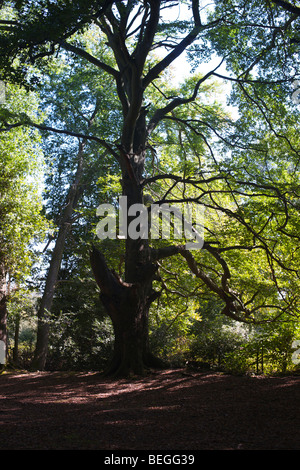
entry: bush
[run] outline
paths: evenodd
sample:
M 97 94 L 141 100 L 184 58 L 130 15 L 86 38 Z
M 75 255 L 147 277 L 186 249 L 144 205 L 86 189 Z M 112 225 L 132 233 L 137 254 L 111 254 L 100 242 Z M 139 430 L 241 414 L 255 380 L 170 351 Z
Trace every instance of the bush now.
M 241 347 L 225 354 L 223 361 L 223 366 L 225 371 L 232 374 L 237 375 L 242 375 L 247 373 L 250 369 L 249 363 L 249 359 L 247 355 L 246 348 Z

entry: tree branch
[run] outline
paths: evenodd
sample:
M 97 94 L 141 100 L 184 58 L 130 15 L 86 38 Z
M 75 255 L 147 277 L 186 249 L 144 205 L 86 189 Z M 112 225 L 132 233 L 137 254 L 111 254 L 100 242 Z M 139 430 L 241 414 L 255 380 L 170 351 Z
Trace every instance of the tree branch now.
M 142 72 L 145 62 L 151 48 L 156 31 L 159 20 L 160 14 L 160 10 L 161 0 L 154 1 L 150 1 L 150 14 L 147 22 L 148 10 L 148 5 L 146 1 L 145 13 L 140 28 L 140 38 L 138 42 L 135 50 L 132 55 L 132 58 L 135 58 L 140 72 Z
M 64 129 L 60 129 L 54 128 L 50 126 L 41 125 L 30 121 L 11 124 L 4 121 L 2 121 L 5 126 L 0 128 L 0 132 L 8 131 L 14 128 L 24 126 L 30 126 L 38 129 L 42 131 L 47 131 L 56 133 L 63 134 L 75 137 L 82 139 L 95 141 L 100 144 L 105 148 L 119 161 L 119 155 L 115 152 L 110 144 L 106 141 L 96 136 L 88 135 L 71 131 Z
M 274 3 L 279 6 L 288 11 L 299 16 L 300 16 L 300 7 L 298 7 L 284 0 L 272 0 L 272 3 Z
M 165 258 L 173 256 L 179 253 L 185 247 L 181 246 L 171 245 L 170 246 L 162 247 L 157 249 L 151 248 L 151 257 L 153 261 L 157 261 Z
M 91 265 L 95 279 L 97 283 L 100 288 L 102 295 L 111 296 L 121 288 L 121 286 L 116 277 L 113 273 L 108 267 L 105 258 L 101 252 L 93 246 L 90 255 L 90 259 Z
M 57 42 L 62 48 L 75 54 L 85 59 L 94 65 L 95 65 L 105 71 L 111 75 L 117 80 L 119 76 L 119 72 L 112 67 L 96 58 L 83 49 L 76 46 L 70 44 L 64 41 Z
M 194 42 L 202 28 L 199 13 L 198 14 L 195 12 L 199 12 L 199 0 L 192 0 L 192 6 L 194 21 L 194 26 L 192 30 L 169 54 L 151 69 L 143 80 L 144 88 L 146 88 L 154 79 L 158 77 L 160 73 L 164 70 L 177 58 L 178 58 L 187 47 Z M 219 22 L 219 20 L 216 21 Z
M 214 73 L 222 64 L 224 59 L 222 59 L 219 65 L 218 65 L 204 76 L 200 79 L 198 81 L 195 86 L 193 93 L 189 98 L 181 98 L 177 97 L 170 103 L 163 108 L 158 109 L 154 114 L 148 125 L 148 133 L 151 133 L 157 125 L 160 120 L 164 118 L 164 116 L 174 110 L 175 108 L 184 104 L 187 104 L 195 100 L 196 98 L 201 84 L 214 74 Z
M 141 184 L 142 188 L 143 187 L 148 184 L 150 184 L 158 180 L 163 179 L 163 180 L 170 179 L 175 181 L 179 183 L 182 182 L 182 183 L 194 185 L 199 184 L 205 184 L 218 180 L 227 178 L 223 175 L 219 175 L 210 177 L 211 178 L 203 179 L 197 179 L 199 180 L 189 178 L 185 178 L 177 175 L 169 174 L 160 174 L 149 178 L 146 178 Z

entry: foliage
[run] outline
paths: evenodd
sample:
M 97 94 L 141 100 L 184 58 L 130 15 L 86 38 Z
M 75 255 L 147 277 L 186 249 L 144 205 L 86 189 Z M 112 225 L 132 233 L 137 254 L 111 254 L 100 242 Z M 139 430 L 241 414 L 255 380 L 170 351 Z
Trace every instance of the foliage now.
M 117 198 L 136 177 L 141 197 L 150 196 L 156 204 L 167 203 L 178 204 L 191 202 L 205 209 L 203 250 L 189 251 L 182 247 L 186 240 L 151 240 L 150 254 L 156 253 L 157 272 L 153 278 L 155 294 L 150 312 L 150 338 L 153 347 L 161 356 L 184 359 L 190 355 L 211 361 L 235 371 L 258 369 L 258 358 L 262 345 L 264 366 L 285 370 L 290 363 L 291 342 L 297 333 L 299 313 L 299 172 L 298 111 L 291 99 L 292 83 L 299 76 L 297 40 L 300 14 L 295 2 L 217 1 L 200 9 L 197 1 L 163 2 L 51 2 L 41 0 L 34 2 L 4 2 L 10 17 L 3 21 L 0 47 L 3 78 L 32 88 L 38 81 L 48 116 L 42 124 L 30 110 L 4 110 L 1 119 L 3 131 L 28 132 L 28 126 L 48 133 L 44 141 L 44 149 L 47 156 L 47 213 L 59 227 L 59 212 L 64 204 L 77 161 L 77 141 L 86 142 L 85 169 L 82 185 L 84 189 L 64 255 L 52 315 L 53 320 L 51 356 L 56 365 L 59 354 L 63 354 L 67 365 L 94 364 L 94 358 L 110 344 L 111 330 L 97 306 L 95 287 L 91 286 L 87 250 L 95 235 L 95 209 L 100 202 L 111 202 L 117 207 Z M 126 258 L 123 241 L 95 241 L 118 276 L 126 277 Z M 194 73 L 177 86 L 171 84 L 168 66 L 186 50 Z M 216 79 L 231 82 L 231 94 L 227 102 L 235 109 L 232 114 L 221 105 L 223 89 Z M 170 12 L 179 7 L 188 9 L 189 15 L 176 21 L 159 13 Z M 141 262 L 131 259 L 137 273 Z M 203 73 L 204 65 L 213 60 L 208 71 Z M 195 72 L 198 65 L 203 67 L 202 73 Z M 35 64 L 35 70 L 27 68 L 31 62 Z M 89 119 L 93 110 L 95 120 L 91 123 Z M 238 329 L 236 321 L 246 324 Z
M 8 341 L 9 363 L 13 364 L 16 367 L 26 369 L 30 368 L 36 337 L 36 311 L 38 295 L 38 291 L 32 289 L 25 285 L 22 287 L 17 287 L 11 294 L 8 301 L 8 310 L 9 314 L 8 319 L 8 329 L 11 333 L 9 336 Z
M 190 358 L 209 362 L 212 367 L 232 373 L 242 374 L 247 373 L 287 373 L 297 370 L 297 366 L 292 359 L 294 349 L 293 344 L 299 337 L 299 326 L 297 322 L 293 323 L 289 318 L 280 322 L 267 324 L 259 326 L 243 326 L 229 320 L 225 321 L 218 314 L 217 306 L 211 300 L 203 308 L 202 318 L 200 322 L 195 322 L 191 331 L 195 335 L 190 351 Z
M 36 181 L 41 181 L 42 174 L 43 156 L 41 149 L 41 140 L 38 131 L 26 128 L 17 128 L 8 133 L 2 133 L 0 145 L 1 170 L 0 177 L 0 212 L 1 216 L 0 233 L 0 261 L 16 284 L 24 281 L 29 274 L 35 257 L 33 244 L 42 240 L 48 227 L 42 214 L 42 207 L 41 186 L 36 185 Z M 38 110 L 38 101 L 35 95 L 10 85 L 6 89 L 6 102 L 1 106 L 0 113 L 2 117 L 10 113 L 25 113 L 36 117 Z

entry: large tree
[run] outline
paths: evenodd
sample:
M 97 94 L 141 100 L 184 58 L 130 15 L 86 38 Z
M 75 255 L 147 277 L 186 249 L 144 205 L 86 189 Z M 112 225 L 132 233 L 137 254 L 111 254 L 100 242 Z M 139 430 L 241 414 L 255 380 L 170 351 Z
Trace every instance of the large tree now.
M 202 6 L 198 0 L 177 1 L 153 0 L 52 2 L 45 0 L 8 2 L 18 8 L 9 19 L 2 21 L 1 60 L 3 78 L 34 86 L 40 76 L 27 73 L 26 64 L 34 63 L 43 73 L 54 53 L 76 54 L 114 79 L 114 90 L 123 109 L 118 141 L 78 130 L 76 132 L 38 124 L 21 116 L 3 122 L 3 131 L 23 124 L 93 140 L 109 152 L 118 163 L 122 185 L 122 195 L 127 197 L 128 207 L 144 203 L 144 187 L 161 184 L 155 193 L 159 195 L 157 202 L 186 202 L 192 200 L 208 209 L 207 235 L 201 252 L 192 253 L 182 244 L 150 244 L 147 236 L 126 237 L 124 276 L 120 276 L 110 269 L 101 251 L 95 247 L 91 254 L 91 265 L 101 292 L 100 298 L 112 320 L 115 334 L 115 352 L 110 371 L 117 374 L 142 373 L 145 367 L 156 364 L 148 345 L 148 316 L 151 305 L 160 294 L 154 283 L 159 280 L 158 267 L 167 258 L 180 255 L 199 282 L 220 298 L 224 306 L 222 313 L 240 321 L 261 321 L 273 319 L 283 311 L 297 312 L 297 250 L 289 252 L 284 240 L 298 241 L 296 216 L 298 192 L 296 175 L 299 146 L 289 126 L 288 112 L 294 113 L 293 103 L 288 103 L 298 71 L 298 49 L 299 7 L 296 2 L 278 1 L 218 1 Z M 233 85 L 233 101 L 239 105 L 240 119 L 233 125 L 227 125 L 216 112 L 214 116 L 196 98 L 211 77 L 227 80 Z M 192 172 L 185 165 L 173 172 L 170 165 L 154 165 L 152 174 L 146 173 L 150 162 L 163 158 L 155 144 L 159 130 L 168 138 L 171 123 L 178 129 L 177 136 L 189 140 L 194 159 Z M 179 92 L 166 93 L 159 82 L 162 74 L 186 51 L 193 68 L 203 66 L 204 72 L 193 79 Z M 111 51 L 116 61 L 113 65 L 80 38 L 79 32 L 91 26 Z M 287 171 L 276 157 L 279 147 L 284 149 L 285 160 L 295 163 L 294 171 L 285 178 Z M 246 272 L 258 277 L 257 285 L 237 273 L 239 261 Z M 282 101 L 286 101 L 285 121 L 277 118 Z M 267 164 L 260 173 L 258 163 L 269 161 L 277 168 L 270 171 Z M 205 157 L 196 145 L 196 136 L 209 152 Z M 154 88 L 160 90 L 161 100 L 151 99 Z M 253 157 L 255 163 L 246 164 L 248 154 Z M 261 295 L 261 285 L 270 291 Z M 251 253 L 254 265 L 246 262 Z M 172 184 L 161 194 L 167 181 Z M 257 111 L 249 116 L 249 106 Z M 127 217 L 127 229 L 133 218 Z M 230 265 L 236 266 L 233 277 Z
M 56 235 L 51 234 L 44 250 L 48 267 L 41 300 L 38 311 L 38 321 L 37 342 L 32 367 L 43 370 L 47 360 L 49 329 L 49 319 L 65 246 L 68 238 L 72 234 L 74 223 L 84 224 L 89 207 L 93 202 L 93 208 L 99 204 L 99 196 L 96 185 L 99 177 L 113 167 L 113 163 L 106 150 L 99 152 L 99 145 L 83 136 L 76 136 L 54 135 L 50 132 L 43 139 L 45 155 L 48 165 L 45 181 L 45 210 L 48 218 L 52 219 L 56 228 Z M 41 107 L 47 110 L 47 121 L 43 123 L 50 126 L 59 123 L 75 134 L 78 129 L 103 135 L 109 135 L 112 139 L 115 126 L 112 122 L 108 123 L 107 117 L 114 107 L 118 118 L 118 104 L 111 92 L 112 85 L 111 80 L 105 80 L 104 73 L 96 71 L 80 57 L 69 58 L 62 57 L 49 72 L 41 94 Z M 92 39 L 90 34 L 85 40 Z M 90 225 L 91 220 L 85 222 Z

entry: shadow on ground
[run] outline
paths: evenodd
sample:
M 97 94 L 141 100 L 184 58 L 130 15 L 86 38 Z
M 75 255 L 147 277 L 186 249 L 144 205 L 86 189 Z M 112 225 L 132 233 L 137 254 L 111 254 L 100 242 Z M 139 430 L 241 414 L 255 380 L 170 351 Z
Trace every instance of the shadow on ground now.
M 203 373 L 187 374 L 182 370 L 168 370 L 153 374 L 143 379 L 130 382 L 125 380 L 108 380 L 95 373 L 35 373 L 5 374 L 0 377 L 0 450 L 7 450 L 89 450 L 292 450 L 299 450 L 300 437 L 299 414 L 300 396 L 299 377 L 242 377 L 225 375 L 220 373 Z

